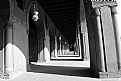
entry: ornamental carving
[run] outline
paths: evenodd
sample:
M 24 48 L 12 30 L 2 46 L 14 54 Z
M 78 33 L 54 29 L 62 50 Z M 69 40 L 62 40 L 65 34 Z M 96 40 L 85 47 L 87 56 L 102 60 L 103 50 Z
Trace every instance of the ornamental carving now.
M 106 6 L 117 6 L 117 4 L 116 0 L 91 0 L 92 4 L 92 6 L 93 8 Z

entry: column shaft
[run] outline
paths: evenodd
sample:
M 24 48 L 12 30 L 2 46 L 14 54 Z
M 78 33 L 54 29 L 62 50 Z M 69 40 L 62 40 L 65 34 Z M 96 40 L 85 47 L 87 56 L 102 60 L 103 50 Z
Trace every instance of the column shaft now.
M 61 35 L 59 39 L 60 45 L 60 50 L 59 48 L 60 52 L 59 50 L 60 55 L 62 55 L 62 48 L 61 44 L 62 40 L 61 42 Z
M 77 54 L 81 56 L 81 60 L 82 59 L 82 55 L 81 48 L 81 44 L 80 33 L 78 35 L 78 48 L 79 54 Z
M 110 7 L 111 9 L 112 19 L 113 23 L 114 31 L 116 46 L 117 55 L 118 65 L 118 69 L 121 70 L 121 51 L 120 38 L 119 29 L 118 25 L 117 16 L 116 6 L 112 6 Z
M 62 43 L 62 55 L 64 55 L 64 51 L 65 51 L 64 47 L 64 43 Z
M 55 35 L 55 57 L 57 57 L 57 37 Z
M 100 11 L 97 7 L 95 10 L 96 16 L 96 21 L 98 34 L 99 40 L 99 45 L 100 53 L 99 51 L 100 63 L 101 63 L 99 67 L 100 71 L 105 72 L 105 64 L 104 55 L 103 44 L 102 35 L 101 26 L 100 15 Z

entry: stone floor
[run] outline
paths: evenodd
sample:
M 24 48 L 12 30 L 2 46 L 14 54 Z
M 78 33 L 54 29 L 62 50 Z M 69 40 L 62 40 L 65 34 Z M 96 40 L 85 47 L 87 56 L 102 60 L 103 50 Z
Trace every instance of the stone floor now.
M 16 77 L 9 80 L 3 80 L 1 79 L 0 81 L 121 81 L 121 79 L 120 78 L 114 79 L 100 79 L 96 78 L 94 74 L 90 71 L 89 66 L 90 66 L 88 61 L 83 62 L 85 61 L 50 61 L 52 62 L 43 63 L 45 62 L 41 63 L 36 63 L 32 62 L 32 64 L 31 64 L 29 72 L 23 73 L 18 76 L 16 76 Z

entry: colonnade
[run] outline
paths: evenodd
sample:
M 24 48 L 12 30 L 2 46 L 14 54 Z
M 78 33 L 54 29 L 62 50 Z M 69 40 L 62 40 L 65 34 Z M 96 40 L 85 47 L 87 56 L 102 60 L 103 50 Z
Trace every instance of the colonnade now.
M 97 74 L 100 78 L 113 77 L 117 75 L 118 78 L 120 76 L 118 75 L 120 70 L 121 70 L 121 52 L 120 47 L 121 49 L 120 41 L 119 26 L 118 28 L 117 13 L 116 8 L 117 4 L 116 1 L 94 1 L 92 0 L 91 3 L 91 6 L 87 6 L 86 9 L 88 8 L 88 10 L 86 10 L 87 21 L 88 27 L 89 36 L 90 52 L 91 69 L 93 70 L 95 74 Z M 89 4 L 90 2 L 85 2 L 85 4 Z M 91 49 L 92 48 L 94 49 Z M 95 65 L 96 64 L 98 65 Z

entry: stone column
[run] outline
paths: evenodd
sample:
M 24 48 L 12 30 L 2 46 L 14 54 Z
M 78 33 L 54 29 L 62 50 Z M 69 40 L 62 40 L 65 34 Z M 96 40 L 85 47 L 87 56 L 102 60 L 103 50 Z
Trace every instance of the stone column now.
M 12 73 L 13 71 L 13 49 L 12 45 L 13 41 L 13 23 L 9 21 L 5 23 L 5 40 L 4 47 L 5 45 L 4 54 L 4 73 L 8 75 Z
M 96 17 L 96 22 L 98 34 L 99 40 L 99 50 L 100 50 L 98 54 L 99 54 L 100 59 L 98 60 L 100 60 L 100 64 L 98 65 L 101 65 L 97 67 L 99 68 L 101 72 L 105 72 L 105 63 L 104 56 L 103 43 L 102 37 L 101 26 L 100 13 L 100 9 L 99 8 L 95 8 L 95 17 L 96 15 L 95 19 Z
M 60 49 L 59 54 L 62 55 L 62 53 L 61 48 L 62 50 L 61 41 L 62 43 L 61 39 L 61 35 L 59 38 L 59 43 L 60 41 L 59 45 L 60 43 L 60 47 L 59 51 Z
M 37 62 L 41 62 L 45 61 L 44 48 L 44 38 L 42 36 L 38 41 L 38 51 L 39 55 L 38 53 L 38 58 Z
M 50 43 L 49 45 L 50 41 L 49 36 L 47 35 L 45 35 L 44 42 L 44 53 L 46 61 L 46 62 L 50 61 L 50 47 L 49 49 L 50 45 Z
M 85 41 L 85 33 L 82 33 L 82 37 L 83 41 L 82 39 L 83 43 L 83 60 L 86 60 L 86 51 L 85 46 L 86 48 Z
M 46 49 L 46 38 L 44 36 L 43 41 L 43 52 L 44 60 L 46 61 L 47 60 Z
M 64 43 L 62 43 L 62 55 L 66 54 L 63 52 L 65 51 L 64 46 L 65 48 Z
M 114 31 L 115 39 L 116 46 L 117 56 L 118 64 L 118 68 L 121 72 L 121 51 L 120 38 L 119 29 L 118 25 L 117 16 L 116 6 L 111 6 L 110 9 L 111 7 L 111 12 L 113 24 Z
M 55 39 L 54 38 L 50 38 L 50 54 L 51 58 L 54 58 L 55 56 Z
M 57 57 L 57 37 L 55 35 L 55 57 Z
M 78 56 L 79 54 L 82 59 L 81 47 L 81 41 L 80 37 L 81 39 L 80 34 L 78 34 L 78 52 L 79 50 L 78 54 L 79 52 Z

